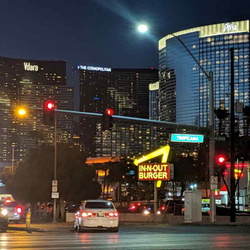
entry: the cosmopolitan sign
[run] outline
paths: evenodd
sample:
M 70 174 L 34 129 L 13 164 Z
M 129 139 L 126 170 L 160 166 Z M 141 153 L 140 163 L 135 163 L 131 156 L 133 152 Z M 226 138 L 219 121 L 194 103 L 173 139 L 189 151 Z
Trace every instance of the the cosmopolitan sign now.
M 111 68 L 103 67 L 88 66 L 79 65 L 77 68 L 83 70 L 96 71 L 111 72 Z
M 170 140 L 172 141 L 170 142 L 178 142 L 195 143 L 203 143 L 204 139 L 204 135 L 188 134 L 171 134 Z
M 170 164 L 166 163 L 142 163 L 138 165 L 138 181 L 156 181 L 160 180 L 165 181 L 169 181 L 170 179 Z

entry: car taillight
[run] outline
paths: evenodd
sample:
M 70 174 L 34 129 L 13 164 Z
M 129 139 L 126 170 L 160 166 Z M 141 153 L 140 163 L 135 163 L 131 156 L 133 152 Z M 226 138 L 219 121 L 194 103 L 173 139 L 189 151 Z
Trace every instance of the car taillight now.
M 131 210 L 135 210 L 136 208 L 133 204 L 130 208 Z
M 105 213 L 105 217 L 118 217 L 118 213 L 116 212 L 112 212 L 108 213 Z
M 10 204 L 11 202 L 11 200 L 10 199 L 6 199 L 4 203 L 6 204 Z
M 21 214 L 22 212 L 22 208 L 21 207 L 17 207 L 16 210 L 18 214 Z
M 84 218 L 89 217 L 95 217 L 96 214 L 95 213 L 87 212 L 83 212 L 82 215 L 82 217 L 86 217 Z
M 160 210 L 163 211 L 167 208 L 163 205 L 163 206 L 160 207 Z

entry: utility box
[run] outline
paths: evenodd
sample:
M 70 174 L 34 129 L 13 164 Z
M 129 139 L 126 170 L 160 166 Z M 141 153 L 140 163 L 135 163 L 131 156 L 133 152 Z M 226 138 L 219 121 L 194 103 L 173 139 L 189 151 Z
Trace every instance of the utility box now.
M 184 222 L 188 223 L 193 222 L 202 222 L 202 195 L 201 191 L 196 190 L 194 191 L 189 190 L 184 192 L 185 200 Z

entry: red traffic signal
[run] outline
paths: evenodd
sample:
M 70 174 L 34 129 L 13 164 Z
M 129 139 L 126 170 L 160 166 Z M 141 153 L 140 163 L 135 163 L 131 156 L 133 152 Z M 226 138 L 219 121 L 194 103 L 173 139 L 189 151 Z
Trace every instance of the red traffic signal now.
M 112 116 L 114 114 L 114 110 L 112 108 L 108 108 L 105 110 L 105 114 L 109 116 Z
M 222 165 L 226 163 L 226 159 L 225 155 L 217 155 L 216 158 L 216 162 L 218 165 Z
M 55 117 L 54 112 L 56 105 L 55 106 L 55 101 L 53 100 L 45 100 L 43 104 L 43 123 L 46 125 L 55 125 Z
M 44 107 L 44 111 L 54 111 L 56 106 L 55 107 L 55 102 L 52 100 L 47 100 L 44 102 L 43 109 Z

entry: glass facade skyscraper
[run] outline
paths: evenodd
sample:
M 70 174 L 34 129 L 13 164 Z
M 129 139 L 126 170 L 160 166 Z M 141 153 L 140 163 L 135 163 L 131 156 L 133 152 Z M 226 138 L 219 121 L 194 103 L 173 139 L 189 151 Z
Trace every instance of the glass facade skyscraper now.
M 159 120 L 159 86 L 159 81 L 157 81 L 157 82 L 149 84 L 149 119 L 154 120 Z
M 106 108 L 110 107 L 114 109 L 116 115 L 143 118 L 149 119 L 149 84 L 158 80 L 158 69 L 126 69 L 83 66 L 78 66 L 79 71 L 80 93 L 80 111 L 103 113 Z M 150 148 L 150 143 L 144 144 L 138 142 L 142 140 L 142 135 L 145 128 L 142 129 L 139 125 L 130 125 L 127 123 L 123 124 L 119 123 L 119 125 L 114 122 L 112 133 L 109 131 L 103 131 L 101 126 L 102 120 L 96 121 L 96 119 L 83 117 L 81 120 L 81 136 L 83 149 L 88 152 L 90 156 L 114 156 L 129 155 L 138 151 L 143 148 Z M 150 140 L 149 135 L 147 135 L 147 140 Z M 137 151 L 133 149 L 137 147 Z
M 235 22 L 216 24 L 188 29 L 167 35 L 159 41 L 160 107 L 160 119 L 183 124 L 196 125 L 204 127 L 208 126 L 209 120 L 209 88 L 207 78 L 180 42 L 175 36 L 178 36 L 197 60 L 207 73 L 213 72 L 214 80 L 214 108 L 224 108 L 229 111 L 230 109 L 230 74 L 231 70 L 230 65 L 231 61 L 230 56 L 230 49 L 234 47 L 234 58 L 235 90 L 234 94 L 235 98 L 235 105 L 238 104 L 245 106 L 250 104 L 249 65 L 249 20 Z M 242 135 L 244 132 L 244 122 L 242 109 L 235 112 L 235 116 L 238 121 L 238 129 Z M 226 135 L 229 129 L 229 121 L 226 120 L 224 128 Z M 218 122 L 215 122 L 216 128 L 218 130 Z

